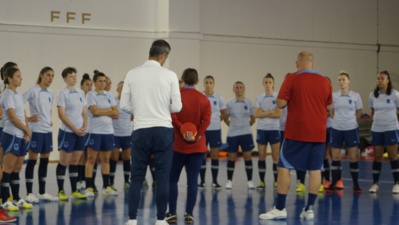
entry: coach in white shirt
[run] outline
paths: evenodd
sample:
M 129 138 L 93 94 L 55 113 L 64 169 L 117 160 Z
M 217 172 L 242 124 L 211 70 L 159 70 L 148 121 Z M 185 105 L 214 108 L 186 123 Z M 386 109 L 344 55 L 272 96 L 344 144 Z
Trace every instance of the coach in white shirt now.
M 134 129 L 132 135 L 132 151 L 131 184 L 129 188 L 129 220 L 126 225 L 137 225 L 137 210 L 139 206 L 142 186 L 151 154 L 154 155 L 156 175 L 157 187 L 156 199 L 157 207 L 157 218 L 156 225 L 169 224 L 164 220 L 165 216 L 169 192 L 169 176 L 171 165 L 173 149 L 173 131 L 171 113 L 180 112 L 182 105 L 177 74 L 163 67 L 171 48 L 169 44 L 163 40 L 157 40 L 152 43 L 149 54 L 149 60 L 142 65 L 128 72 L 125 79 L 120 102 L 120 108 L 134 114 Z

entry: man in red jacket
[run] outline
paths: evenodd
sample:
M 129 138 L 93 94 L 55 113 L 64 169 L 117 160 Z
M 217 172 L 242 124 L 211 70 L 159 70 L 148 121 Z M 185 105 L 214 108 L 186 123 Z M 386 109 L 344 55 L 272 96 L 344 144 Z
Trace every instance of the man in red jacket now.
M 188 68 L 183 72 L 182 79 L 186 86 L 181 90 L 181 94 L 183 107 L 179 113 L 172 114 L 172 122 L 174 129 L 174 136 L 175 138 L 173 148 L 174 149 L 169 184 L 169 212 L 166 216 L 166 221 L 170 223 L 176 223 L 177 219 L 176 212 L 176 208 L 178 193 L 178 187 L 177 185 L 182 168 L 185 167 L 187 175 L 187 199 L 185 219 L 185 223 L 189 224 L 194 223 L 193 211 L 196 201 L 198 188 L 197 181 L 202 162 L 208 150 L 206 145 L 205 132 L 210 123 L 211 115 L 211 106 L 207 97 L 193 87 L 198 83 L 198 72 L 194 69 Z M 197 133 L 196 135 L 189 131 L 186 133 L 181 134 L 181 126 L 187 122 L 193 123 L 197 128 Z

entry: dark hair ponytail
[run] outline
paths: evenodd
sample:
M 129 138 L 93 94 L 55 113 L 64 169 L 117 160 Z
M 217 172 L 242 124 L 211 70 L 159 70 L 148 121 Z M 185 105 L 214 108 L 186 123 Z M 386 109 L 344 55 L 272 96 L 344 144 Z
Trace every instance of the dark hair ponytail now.
M 7 68 L 4 72 L 4 90 L 9 84 L 8 78 L 13 78 L 14 74 L 18 71 L 19 71 L 19 69 L 14 67 L 11 67 Z
M 97 70 L 94 70 L 94 72 L 93 81 L 96 82 L 98 78 L 99 77 L 104 76 L 105 77 L 107 76 L 103 73 Z
M 37 79 L 37 84 L 40 84 L 42 80 L 41 78 L 41 74 L 42 75 L 48 71 L 54 71 L 51 67 L 45 66 L 47 67 L 42 68 L 39 74 L 38 81 Z
M 387 95 L 391 95 L 392 91 L 392 82 L 390 76 L 390 75 L 387 70 L 383 70 L 385 71 L 382 71 L 378 74 L 383 74 L 387 76 L 389 80 L 389 81 L 386 92 Z M 378 85 L 377 85 L 375 89 L 374 88 L 374 93 L 373 93 L 375 98 L 378 98 L 379 96 L 379 91 L 380 89 Z
M 84 83 L 86 80 L 92 81 L 91 80 L 90 75 L 86 73 L 83 75 L 80 85 L 81 84 L 82 87 Z
M 16 63 L 12 62 L 8 62 L 3 65 L 3 66 L 0 70 L 1 79 L 3 80 L 5 79 L 4 75 L 6 70 L 11 67 L 16 67 L 17 65 Z

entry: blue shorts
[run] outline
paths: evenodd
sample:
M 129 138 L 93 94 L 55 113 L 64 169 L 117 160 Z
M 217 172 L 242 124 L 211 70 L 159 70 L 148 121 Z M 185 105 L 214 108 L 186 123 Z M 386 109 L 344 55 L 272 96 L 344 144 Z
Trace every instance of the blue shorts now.
M 398 131 L 396 130 L 390 130 L 392 131 L 378 132 L 371 132 L 371 144 L 374 146 L 391 146 L 396 144 L 399 142 Z
M 272 145 L 280 142 L 281 140 L 280 131 L 278 130 L 257 130 L 257 140 L 256 138 L 257 143 L 263 145 L 267 145 L 269 142 L 271 146 Z
M 64 131 L 60 129 L 58 135 L 58 148 L 59 150 L 63 150 L 68 153 L 70 153 L 74 151 L 83 151 L 85 150 L 85 146 L 86 136 L 82 137 L 78 136 L 74 133 Z
M 293 169 L 302 171 L 311 170 L 321 170 L 323 166 L 324 154 L 325 143 L 308 142 L 304 142 L 285 139 L 282 144 L 280 152 L 279 162 L 278 163 L 278 167 L 283 167 L 289 169 Z
M 206 141 L 206 146 L 210 145 L 210 148 L 218 148 L 220 147 L 222 143 L 221 142 L 221 130 L 208 130 L 210 131 L 205 131 Z
M 14 135 L 9 134 L 5 132 L 2 132 L 1 137 L 1 141 L 3 148 L 3 156 L 8 153 L 12 153 L 19 157 L 21 156 L 25 156 L 29 147 L 29 143 L 25 143 L 25 141 L 21 138 L 19 138 Z
M 32 135 L 30 142 L 30 146 L 29 150 L 30 150 L 37 153 L 48 153 L 52 152 L 53 148 L 52 132 L 46 133 L 41 133 L 33 132 Z
M 124 137 L 118 136 L 114 136 L 115 146 L 115 148 L 120 149 L 124 149 L 131 148 L 132 143 L 131 140 L 131 136 L 122 136 Z
M 226 150 L 228 151 L 226 152 L 237 153 L 238 151 L 238 147 L 240 146 L 242 150 L 242 152 L 250 151 L 253 150 L 254 146 L 254 144 L 252 134 L 248 134 L 244 135 L 237 136 L 231 137 L 227 137 L 227 144 L 228 146 Z
M 100 151 L 109 151 L 115 149 L 115 142 L 114 135 L 112 134 L 93 134 L 91 133 L 88 138 L 88 147 L 92 148 L 93 150 Z
M 324 143 L 329 144 L 330 143 L 331 129 L 333 128 L 327 128 L 326 131 L 326 142 Z
M 332 127 L 330 135 L 330 143 L 331 147 L 336 148 L 343 148 L 343 147 L 347 148 L 351 148 L 359 145 L 359 138 L 358 129 L 348 130 L 343 131 L 334 129 Z

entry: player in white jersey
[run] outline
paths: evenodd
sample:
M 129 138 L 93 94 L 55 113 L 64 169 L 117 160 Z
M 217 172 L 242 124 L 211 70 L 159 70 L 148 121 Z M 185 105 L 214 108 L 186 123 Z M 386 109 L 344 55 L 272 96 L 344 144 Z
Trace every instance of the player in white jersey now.
M 82 156 L 79 162 L 78 169 L 78 178 L 77 189 L 80 190 L 84 190 L 86 189 L 85 180 L 85 174 L 86 154 L 86 150 L 85 152 Z M 92 91 L 93 82 L 92 81 L 89 74 L 85 73 L 82 77 L 82 79 L 80 83 L 80 87 L 84 94 L 86 96 L 88 92 Z
M 398 133 L 399 127 L 397 116 L 399 105 L 399 93 L 392 88 L 392 82 L 389 73 L 386 71 L 381 71 L 377 77 L 377 86 L 371 94 L 370 92 L 369 100 L 369 104 L 371 108 L 373 117 L 373 121 L 371 129 L 371 142 L 374 151 L 373 172 L 373 184 L 369 190 L 370 193 L 374 193 L 378 192 L 379 187 L 378 183 L 381 170 L 384 148 L 385 147 L 388 154 L 394 179 L 394 183 L 392 191 L 395 195 L 399 193 L 399 162 L 397 152 L 399 137 Z
M 85 149 L 85 136 L 87 132 L 87 117 L 86 100 L 83 91 L 75 87 L 77 81 L 76 74 L 77 72 L 75 68 L 71 67 L 67 67 L 62 72 L 63 79 L 67 86 L 58 92 L 57 99 L 58 116 L 62 122 L 59 129 L 58 138 L 59 162 L 56 169 L 57 183 L 59 190 L 58 195 L 59 201 L 67 201 L 68 198 L 64 190 L 64 182 L 66 171 L 66 167 L 69 166 L 69 175 L 72 193 L 71 198 L 85 199 L 86 197 L 77 189 L 78 167 L 79 161 L 83 154 Z
M 53 149 L 52 132 L 52 108 L 54 97 L 53 91 L 50 87 L 54 78 L 54 70 L 50 67 L 44 67 L 40 72 L 37 82 L 34 86 L 29 89 L 22 95 L 25 102 L 28 102 L 31 116 L 28 118 L 30 130 L 32 131 L 32 135 L 28 152 L 28 161 L 25 170 L 25 179 L 27 191 L 26 201 L 30 203 L 39 203 L 39 200 L 50 201 L 57 201 L 58 198 L 46 193 L 46 185 L 47 169 L 49 161 L 49 156 Z M 39 199 L 33 194 L 33 190 L 34 170 L 39 153 L 40 155 L 40 162 L 38 171 L 39 193 Z
M 98 71 L 93 78 L 95 89 L 87 94 L 87 100 L 89 111 L 89 134 L 87 150 L 86 175 L 86 196 L 90 197 L 94 196 L 93 183 L 92 174 L 93 176 L 93 167 L 99 157 L 101 161 L 101 168 L 103 180 L 103 189 L 102 193 L 104 196 L 113 195 L 117 195 L 116 191 L 110 184 L 109 174 L 110 172 L 110 166 L 109 162 L 112 150 L 115 148 L 114 135 L 114 131 L 112 123 L 112 119 L 118 119 L 118 111 L 115 100 L 110 92 L 105 91 L 106 81 L 106 77 L 104 73 Z
M 17 88 L 21 86 L 22 80 L 21 71 L 17 68 L 13 67 L 8 69 L 5 71 L 4 82 L 6 89 L 1 93 L 0 102 L 4 111 L 3 115 L 4 123 L 4 128 L 1 137 L 1 143 L 4 149 L 3 164 L 2 168 L 3 172 L 1 191 L 3 201 L 2 208 L 12 211 L 16 211 L 20 207 L 27 209 L 32 208 L 32 204 L 25 202 L 19 195 L 19 173 L 23 165 L 25 156 L 29 147 L 29 142 L 32 135 L 26 120 L 23 97 L 17 92 Z M 9 193 L 10 185 L 13 198 L 13 203 L 9 199 Z
M 280 117 L 282 113 L 282 109 L 277 108 L 276 102 L 277 94 L 274 90 L 274 78 L 269 72 L 263 79 L 262 81 L 264 89 L 264 93 L 257 96 L 255 103 L 254 114 L 255 118 L 259 118 L 258 122 L 257 131 L 257 136 L 256 140 L 258 144 L 258 155 L 259 153 L 258 167 L 260 179 L 260 183 L 257 188 L 260 189 L 265 189 L 266 157 L 266 149 L 268 144 L 270 144 L 271 148 L 273 164 L 273 168 L 274 180 L 273 186 L 277 188 L 277 163 L 279 159 L 280 145 L 281 138 L 280 133 Z
M 252 102 L 244 96 L 245 88 L 244 83 L 240 81 L 234 82 L 233 90 L 235 93 L 235 98 L 226 103 L 227 115 L 224 120 L 229 127 L 227 138 L 228 148 L 227 146 L 228 155 L 227 172 L 228 180 L 225 189 L 232 189 L 232 180 L 235 167 L 235 162 L 237 158 L 238 148 L 241 147 L 243 157 L 245 162 L 245 166 L 248 182 L 248 189 L 254 189 L 255 187 L 252 180 L 253 171 L 252 156 L 252 152 L 254 145 L 251 127 L 255 123 L 254 110 L 254 106 Z
M 131 122 L 133 118 L 132 115 L 120 109 L 119 103 L 124 82 L 123 81 L 118 83 L 117 87 L 118 97 L 115 98 L 115 101 L 117 104 L 119 114 L 118 119 L 112 119 L 114 129 L 115 147 L 111 155 L 110 166 L 110 183 L 112 187 L 114 183 L 114 178 L 116 169 L 116 165 L 119 158 L 119 149 L 122 149 L 123 170 L 124 174 L 124 188 L 128 189 L 130 183 L 129 179 L 130 175 L 130 167 L 131 145 L 131 135 L 132 131 Z
M 219 168 L 219 153 L 220 147 L 222 143 L 221 138 L 221 125 L 220 121 L 224 119 L 226 115 L 226 104 L 222 96 L 214 92 L 214 87 L 215 81 L 213 76 L 209 75 L 204 78 L 204 93 L 210 101 L 212 110 L 211 118 L 211 122 L 205 133 L 206 137 L 206 144 L 210 146 L 211 152 L 210 154 L 211 158 L 212 186 L 212 188 L 217 189 L 222 189 L 218 182 L 217 179 Z M 198 187 L 200 189 L 204 189 L 206 186 L 205 178 L 206 170 L 206 157 L 202 164 L 200 172 L 200 183 Z
M 359 120 L 363 106 L 361 98 L 359 94 L 349 89 L 350 78 L 348 72 L 342 71 L 338 77 L 338 82 L 340 87 L 339 91 L 333 93 L 333 103 L 330 115 L 332 119 L 330 139 L 332 163 L 331 168 L 332 181 L 329 189 L 332 190 L 336 189 L 337 182 L 340 178 L 341 168 L 341 149 L 346 148 L 348 152 L 348 159 L 350 163 L 350 171 L 353 182 L 353 191 L 358 193 L 362 192 L 359 186 L 358 179 L 359 168 L 357 160 L 358 156 L 357 152 L 358 152 L 359 139 L 357 118 Z

